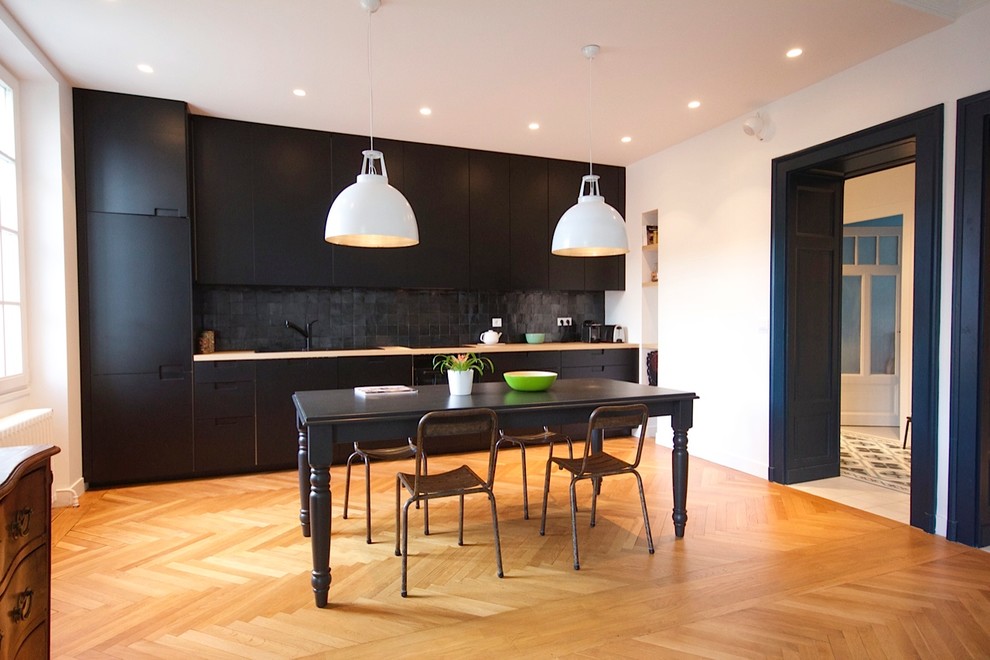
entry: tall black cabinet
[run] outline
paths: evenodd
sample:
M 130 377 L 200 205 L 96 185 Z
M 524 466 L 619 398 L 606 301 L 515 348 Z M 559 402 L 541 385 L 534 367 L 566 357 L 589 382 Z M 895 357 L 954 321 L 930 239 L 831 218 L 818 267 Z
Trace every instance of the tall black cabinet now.
M 191 475 L 194 465 L 192 407 L 192 235 L 188 212 L 186 109 L 185 103 L 78 89 L 74 91 L 79 261 L 84 477 L 91 486 Z

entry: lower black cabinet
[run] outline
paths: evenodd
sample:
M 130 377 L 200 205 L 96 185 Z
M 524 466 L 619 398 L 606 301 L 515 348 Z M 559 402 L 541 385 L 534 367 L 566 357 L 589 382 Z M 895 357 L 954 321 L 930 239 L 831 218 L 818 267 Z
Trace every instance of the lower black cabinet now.
M 248 471 L 256 466 L 255 409 L 255 365 L 251 361 L 197 363 L 194 368 L 195 466 L 197 474 L 211 474 Z
M 86 478 L 91 487 L 186 477 L 194 473 L 193 423 L 192 414 L 192 378 L 189 372 L 169 373 L 97 375 L 91 376 L 91 413 L 88 426 L 87 463 Z
M 337 359 L 332 358 L 261 360 L 256 363 L 256 464 L 259 469 L 290 469 L 297 467 L 298 445 L 298 434 L 295 408 L 291 398 L 296 391 L 334 389 L 338 388 Z

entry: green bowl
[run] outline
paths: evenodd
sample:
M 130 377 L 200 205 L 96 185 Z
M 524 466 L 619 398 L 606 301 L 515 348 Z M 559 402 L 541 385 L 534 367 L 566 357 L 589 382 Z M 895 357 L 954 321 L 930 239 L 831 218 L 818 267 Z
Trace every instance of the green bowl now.
M 556 372 L 544 371 L 510 371 L 503 374 L 505 380 L 511 389 L 522 391 L 543 391 L 548 389 L 555 381 L 558 375 Z
M 543 343 L 545 338 L 545 333 L 525 333 L 525 338 L 527 343 L 535 344 Z

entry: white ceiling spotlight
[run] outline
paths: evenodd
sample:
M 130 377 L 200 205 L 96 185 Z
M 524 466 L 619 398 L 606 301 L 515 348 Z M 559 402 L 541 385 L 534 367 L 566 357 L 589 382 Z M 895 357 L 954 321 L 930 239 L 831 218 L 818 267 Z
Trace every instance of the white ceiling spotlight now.
M 330 243 L 357 247 L 380 248 L 408 247 L 419 243 L 418 227 L 413 210 L 401 192 L 389 185 L 383 152 L 374 149 L 373 136 L 374 111 L 371 68 L 372 44 L 371 17 L 381 6 L 381 0 L 359 0 L 361 6 L 368 14 L 367 52 L 370 105 L 370 148 L 364 151 L 361 170 L 355 183 L 344 189 L 332 203 L 327 216 L 325 231 L 325 240 Z M 380 164 L 381 174 L 376 168 Z
M 767 121 L 758 112 L 756 114 L 747 118 L 743 123 L 742 129 L 746 135 L 755 137 L 761 141 L 766 139 L 769 126 Z
M 566 211 L 558 222 L 553 235 L 551 250 L 554 255 L 577 257 L 598 257 L 624 254 L 629 251 L 624 219 L 614 208 L 606 204 L 599 188 L 599 177 L 593 174 L 592 143 L 591 62 L 600 51 L 600 46 L 591 44 L 584 46 L 581 52 L 589 62 L 588 111 L 589 173 L 583 177 L 577 203 Z

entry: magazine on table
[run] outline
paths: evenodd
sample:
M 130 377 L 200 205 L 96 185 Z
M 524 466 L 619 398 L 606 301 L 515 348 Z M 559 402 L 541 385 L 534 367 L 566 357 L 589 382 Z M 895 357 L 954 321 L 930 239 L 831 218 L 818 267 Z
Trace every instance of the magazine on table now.
M 418 390 L 414 388 L 403 385 L 381 385 L 379 386 L 360 386 L 354 388 L 355 395 L 360 397 L 416 394 Z

